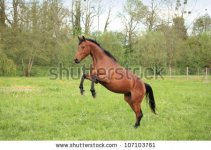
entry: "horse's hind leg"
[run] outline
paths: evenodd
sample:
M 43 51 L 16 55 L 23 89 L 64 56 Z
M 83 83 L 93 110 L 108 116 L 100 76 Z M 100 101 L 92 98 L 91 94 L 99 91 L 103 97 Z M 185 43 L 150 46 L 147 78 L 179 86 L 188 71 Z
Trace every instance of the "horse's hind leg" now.
M 130 105 L 130 106 L 134 111 L 131 98 L 131 93 L 126 93 L 125 95 L 124 93 L 124 98 L 126 102 Z
M 134 108 L 134 111 L 136 115 L 136 121 L 134 127 L 136 128 L 140 126 L 140 122 L 143 116 L 142 110 L 141 110 L 140 106 L 140 102 L 133 102 L 133 104 L 132 104 Z
M 132 92 L 132 95 L 131 96 L 133 109 L 136 115 L 136 121 L 134 127 L 136 128 L 140 126 L 140 122 L 143 116 L 142 110 L 141 109 L 141 105 L 140 107 L 141 103 L 142 99 L 143 99 L 144 95 L 142 95 L 138 92 Z
M 128 94 L 124 94 L 124 98 L 125 100 L 130 106 L 135 113 L 136 115 L 136 122 L 134 126 L 136 129 L 139 125 L 140 127 L 140 121 L 143 116 L 142 112 L 140 108 L 140 101 L 136 101 L 132 100 L 131 93 L 126 93 Z

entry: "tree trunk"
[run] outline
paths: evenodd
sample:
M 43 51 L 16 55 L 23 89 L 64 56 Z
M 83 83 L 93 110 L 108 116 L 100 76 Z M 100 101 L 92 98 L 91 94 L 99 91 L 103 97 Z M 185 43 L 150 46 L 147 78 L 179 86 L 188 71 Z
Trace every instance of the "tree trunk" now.
M 105 24 L 104 28 L 104 32 L 107 32 L 107 28 L 110 22 L 109 23 L 110 19 L 111 9 L 110 7 L 108 14 Z
M 18 10 L 19 0 L 13 0 L 13 25 L 12 26 L 14 31 L 17 31 L 18 21 Z
M 24 64 L 23 60 L 22 58 L 22 63 L 23 73 L 25 77 L 30 77 L 33 64 L 34 60 L 34 56 L 31 56 L 27 65 Z
M 80 33 L 81 35 L 81 1 L 79 0 L 73 0 L 72 3 L 72 11 L 71 15 L 72 19 L 73 35 L 74 37 L 79 35 Z
M 6 26 L 5 22 L 6 20 L 5 7 L 5 0 L 1 0 L 0 3 L 0 28 L 5 27 Z

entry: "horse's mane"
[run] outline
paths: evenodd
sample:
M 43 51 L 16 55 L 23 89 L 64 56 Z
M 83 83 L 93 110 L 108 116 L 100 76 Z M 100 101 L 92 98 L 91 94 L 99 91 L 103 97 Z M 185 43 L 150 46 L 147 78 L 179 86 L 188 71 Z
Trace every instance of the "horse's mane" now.
M 117 62 L 116 58 L 108 51 L 101 47 L 99 43 L 95 40 L 87 38 L 86 39 L 86 40 L 91 42 L 95 44 L 101 48 L 101 51 L 102 49 L 104 53 L 115 61 Z M 80 41 L 79 44 L 80 45 L 83 41 Z

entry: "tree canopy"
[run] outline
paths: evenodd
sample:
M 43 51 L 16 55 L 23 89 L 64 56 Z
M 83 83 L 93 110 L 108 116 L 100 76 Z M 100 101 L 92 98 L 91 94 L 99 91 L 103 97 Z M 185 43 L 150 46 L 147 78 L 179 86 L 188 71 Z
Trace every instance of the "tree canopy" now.
M 78 45 L 77 36 L 82 34 L 90 38 L 97 40 L 104 48 L 108 50 L 117 58 L 118 62 L 122 65 L 153 67 L 155 66 L 160 67 L 166 66 L 171 67 L 184 67 L 188 66 L 193 67 L 211 67 L 211 18 L 209 14 L 202 15 L 195 19 L 191 33 L 187 33 L 188 28 L 185 23 L 188 15 L 191 15 L 191 12 L 187 10 L 189 1 L 159 1 L 150 0 L 149 6 L 140 0 L 127 0 L 118 16 L 121 20 L 122 30 L 114 31 L 109 29 L 110 22 L 114 20 L 112 13 L 112 6 L 107 9 L 102 9 L 102 0 L 87 1 L 75 0 L 71 0 L 69 7 L 65 7 L 62 0 L 14 0 L 9 2 L 5 0 L 0 0 L 0 76 L 12 75 L 27 76 L 36 75 L 36 66 L 44 69 L 61 64 L 74 67 L 73 58 Z M 99 31 L 99 20 L 102 19 L 101 14 L 103 11 L 108 13 L 104 21 L 105 23 L 103 31 Z M 165 6 L 172 9 L 173 13 L 167 14 L 168 18 L 162 17 L 160 9 Z M 98 21 L 98 30 L 92 30 L 94 25 L 93 21 Z M 91 63 L 89 58 L 85 62 Z

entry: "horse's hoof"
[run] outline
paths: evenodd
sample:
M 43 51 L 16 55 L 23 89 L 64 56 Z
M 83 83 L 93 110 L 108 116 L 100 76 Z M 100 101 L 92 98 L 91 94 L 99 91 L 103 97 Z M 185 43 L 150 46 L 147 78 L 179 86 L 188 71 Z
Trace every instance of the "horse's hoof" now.
M 134 127 L 136 129 L 141 125 L 139 125 L 135 124 Z
M 83 95 L 85 91 L 84 89 L 80 88 L 80 92 L 82 96 Z
M 96 97 L 96 93 L 95 90 L 90 89 L 92 96 L 94 99 Z
M 94 91 L 92 94 L 93 99 L 94 98 L 96 98 L 96 93 Z
M 84 94 L 84 90 L 82 90 L 80 92 L 82 96 Z

